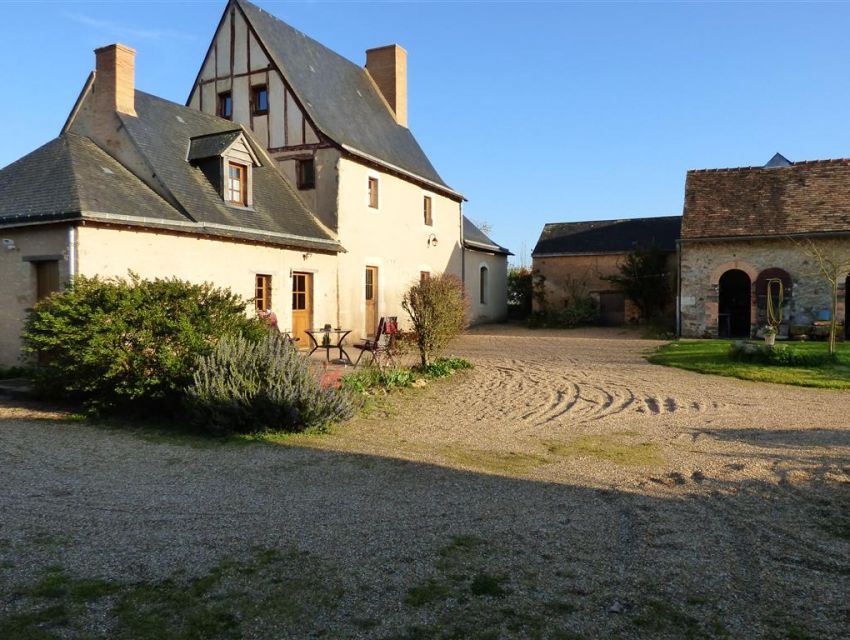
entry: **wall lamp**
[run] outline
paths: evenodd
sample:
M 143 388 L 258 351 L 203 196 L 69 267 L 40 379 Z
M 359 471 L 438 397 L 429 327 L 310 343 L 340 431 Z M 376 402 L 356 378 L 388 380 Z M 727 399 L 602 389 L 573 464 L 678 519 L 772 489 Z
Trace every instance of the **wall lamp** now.
M 438 240 L 435 234 L 431 233 L 433 234 L 430 234 L 427 241 L 427 245 L 430 247 L 437 247 L 438 245 Z

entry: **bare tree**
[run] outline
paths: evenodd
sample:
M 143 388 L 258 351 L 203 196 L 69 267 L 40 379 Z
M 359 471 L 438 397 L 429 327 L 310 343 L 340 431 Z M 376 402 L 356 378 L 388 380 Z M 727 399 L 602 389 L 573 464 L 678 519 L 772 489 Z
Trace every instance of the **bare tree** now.
M 838 322 L 837 316 L 838 294 L 839 285 L 850 269 L 850 253 L 841 250 L 836 246 L 827 247 L 819 246 L 811 239 L 807 239 L 805 243 L 799 243 L 803 252 L 813 260 L 817 274 L 825 278 L 829 284 L 831 290 L 830 313 L 830 324 L 828 348 L 830 354 L 834 354 L 836 349 L 836 338 Z
M 483 219 L 480 219 L 472 221 L 475 226 L 486 235 L 489 235 L 493 230 L 493 225 L 487 221 Z

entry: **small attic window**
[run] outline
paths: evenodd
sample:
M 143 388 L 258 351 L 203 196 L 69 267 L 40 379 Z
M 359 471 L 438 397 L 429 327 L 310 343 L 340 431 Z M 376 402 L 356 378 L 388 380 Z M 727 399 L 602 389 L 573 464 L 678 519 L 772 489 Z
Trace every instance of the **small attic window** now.
M 296 160 L 297 186 L 299 190 L 307 190 L 315 188 L 315 166 L 313 158 L 308 158 Z
M 228 90 L 227 92 L 218 93 L 218 97 L 217 116 L 227 119 L 232 119 L 233 111 L 232 93 Z
M 269 109 L 268 92 L 267 85 L 257 85 L 252 87 L 251 99 L 252 113 L 255 115 L 263 115 L 267 114 Z
M 375 209 L 379 208 L 379 182 L 377 177 L 368 177 L 368 206 Z
M 248 200 L 247 199 L 247 166 L 232 162 L 227 162 L 227 169 L 226 198 L 229 203 L 247 207 Z

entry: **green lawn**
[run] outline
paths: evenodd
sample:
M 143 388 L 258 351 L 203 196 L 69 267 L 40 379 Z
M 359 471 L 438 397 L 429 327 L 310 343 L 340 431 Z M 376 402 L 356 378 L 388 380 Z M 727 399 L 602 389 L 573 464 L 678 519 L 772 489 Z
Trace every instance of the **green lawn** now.
M 647 359 L 652 363 L 704 373 L 735 377 L 748 380 L 803 386 L 840 389 L 850 389 L 850 344 L 838 344 L 838 363 L 813 367 L 798 367 L 776 366 L 753 363 L 736 362 L 730 359 L 728 350 L 733 341 L 723 340 L 674 341 L 661 347 Z M 790 343 L 788 347 L 802 352 L 825 353 L 827 349 L 826 342 Z

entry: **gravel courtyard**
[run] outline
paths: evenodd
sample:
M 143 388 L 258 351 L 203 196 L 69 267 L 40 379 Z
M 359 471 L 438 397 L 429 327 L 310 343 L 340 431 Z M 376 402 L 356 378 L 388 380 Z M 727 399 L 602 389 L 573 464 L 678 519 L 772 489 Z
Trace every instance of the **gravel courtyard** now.
M 475 329 L 457 341 L 452 351 L 477 365 L 457 378 L 395 396 L 330 435 L 286 437 L 275 443 L 218 444 L 68 421 L 63 414 L 7 402 L 0 406 L 0 638 L 306 637 L 447 638 L 850 638 L 850 394 L 740 381 L 649 365 L 642 356 L 658 344 L 615 331 L 532 332 L 504 327 Z

